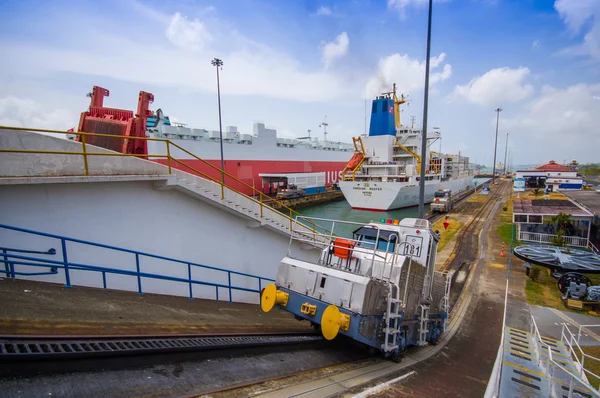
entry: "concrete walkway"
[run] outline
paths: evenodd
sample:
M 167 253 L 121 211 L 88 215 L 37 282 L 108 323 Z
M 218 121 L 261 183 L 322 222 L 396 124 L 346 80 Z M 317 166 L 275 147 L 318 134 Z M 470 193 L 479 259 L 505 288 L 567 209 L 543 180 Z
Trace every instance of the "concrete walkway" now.
M 200 299 L 154 294 L 139 295 L 135 292 L 82 287 L 64 288 L 61 284 L 9 279 L 0 279 L 0 301 L 4 303 L 0 316 L 0 335 L 131 335 L 186 334 L 251 333 L 312 331 L 309 323 L 297 321 L 290 313 L 278 310 L 263 313 L 259 305 Z
M 564 322 L 576 336 L 580 325 L 595 325 L 598 327 L 590 327 L 583 331 L 580 341 L 580 345 L 596 346 L 600 345 L 600 320 L 598 317 L 570 312 L 562 311 L 556 309 L 534 305 L 530 305 L 530 310 L 535 319 L 541 335 L 549 336 L 556 339 L 560 340 L 561 336 L 562 326 Z

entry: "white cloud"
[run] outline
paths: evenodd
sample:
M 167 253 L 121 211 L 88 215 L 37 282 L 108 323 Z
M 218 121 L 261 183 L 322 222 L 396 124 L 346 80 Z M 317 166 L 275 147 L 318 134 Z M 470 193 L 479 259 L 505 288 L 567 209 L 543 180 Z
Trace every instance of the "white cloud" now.
M 423 7 L 427 7 L 430 0 L 388 0 L 388 8 L 397 10 L 402 18 L 406 18 L 406 9 L 410 7 L 418 8 Z M 452 0 L 434 0 L 433 3 L 441 3 L 450 1 Z
M 322 53 L 322 59 L 324 63 L 326 68 L 330 67 L 333 62 L 338 58 L 342 57 L 348 53 L 349 45 L 349 38 L 346 32 L 342 32 L 331 42 L 325 42 L 321 43 Z
M 578 34 L 587 23 L 589 27 L 581 44 L 568 48 L 564 52 L 568 54 L 579 55 L 588 55 L 593 59 L 600 60 L 600 1 L 596 0 L 556 0 L 554 6 L 566 25 L 569 31 L 573 34 Z
M 316 15 L 319 16 L 332 16 L 333 14 L 333 12 L 330 7 L 322 6 L 317 10 Z
M 598 145 L 593 142 L 599 143 L 598 132 L 598 125 L 600 125 L 600 112 L 597 111 L 598 104 L 593 97 L 600 94 L 600 84 L 586 84 L 583 83 L 560 89 L 549 86 L 544 86 L 540 94 L 523 108 L 522 112 L 513 117 L 508 117 L 502 123 L 511 133 L 524 149 L 531 145 L 532 150 L 546 144 L 542 149 L 550 158 L 562 156 L 567 157 L 577 156 L 590 159 L 597 158 Z
M 540 41 L 538 40 L 534 40 L 532 43 L 532 50 L 536 50 L 539 49 L 540 45 Z
M 0 125 L 6 125 L 20 127 L 30 127 L 61 130 L 66 130 L 72 128 L 77 128 L 78 116 L 67 110 L 58 108 L 52 109 L 44 109 L 41 104 L 31 99 L 11 96 L 0 98 Z
M 177 11 L 172 17 L 165 33 L 168 39 L 176 46 L 182 49 L 189 50 L 201 50 L 212 38 L 203 23 L 197 20 L 189 21 Z
M 71 73 L 77 75 L 110 78 L 133 83 L 206 92 L 216 92 L 215 73 L 210 61 L 215 55 L 224 61 L 221 77 L 221 90 L 224 95 L 254 95 L 303 101 L 329 101 L 343 96 L 352 90 L 341 74 L 322 71 L 305 70 L 297 59 L 286 53 L 253 41 L 232 28 L 218 30 L 223 23 L 214 26 L 210 35 L 205 23 L 195 20 L 189 20 L 177 13 L 163 24 L 158 24 L 156 18 L 146 18 L 144 23 L 137 23 L 147 34 L 143 37 L 128 35 L 118 30 L 98 31 L 93 27 L 102 25 L 103 19 L 92 16 L 79 34 L 66 36 L 60 45 L 50 45 L 39 42 L 29 42 L 21 40 L 0 41 L 0 46 L 12 56 L 2 67 L 3 74 L 38 75 L 50 76 L 56 73 Z M 348 35 L 344 33 L 324 49 L 324 56 L 328 63 L 348 51 Z M 212 36 L 222 45 L 217 49 L 211 47 Z M 144 65 L 133 69 L 131 65 Z M 40 64 L 39 59 L 46 60 Z
M 369 98 L 384 92 L 390 91 L 393 83 L 396 83 L 399 92 L 405 94 L 410 94 L 422 90 L 424 86 L 425 72 L 425 61 L 420 61 L 411 58 L 407 55 L 394 54 L 379 60 L 377 72 L 367 81 L 366 94 Z M 436 72 L 432 71 L 440 66 L 445 58 L 445 53 L 441 53 L 438 57 L 432 57 L 430 60 L 430 77 L 429 82 L 431 86 L 450 77 L 452 73 L 452 68 L 450 64 L 445 64 L 440 72 Z
M 524 99 L 528 97 L 533 93 L 534 89 L 532 85 L 524 83 L 525 78 L 529 75 L 530 71 L 528 68 L 522 67 L 515 69 L 504 67 L 490 70 L 481 76 L 474 77 L 467 85 L 457 85 L 452 93 L 451 97 L 457 98 L 461 97 L 473 103 L 484 106 L 499 106 L 508 102 L 516 102 Z

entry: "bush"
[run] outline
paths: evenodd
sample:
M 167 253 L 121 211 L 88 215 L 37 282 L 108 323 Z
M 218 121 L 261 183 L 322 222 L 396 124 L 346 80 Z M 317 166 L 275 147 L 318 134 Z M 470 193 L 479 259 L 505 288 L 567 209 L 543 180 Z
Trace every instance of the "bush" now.
M 507 211 L 508 209 L 507 205 L 506 207 L 505 205 L 503 208 L 503 211 Z
M 529 276 L 532 281 L 539 281 L 540 271 L 539 267 L 533 265 L 530 271 Z

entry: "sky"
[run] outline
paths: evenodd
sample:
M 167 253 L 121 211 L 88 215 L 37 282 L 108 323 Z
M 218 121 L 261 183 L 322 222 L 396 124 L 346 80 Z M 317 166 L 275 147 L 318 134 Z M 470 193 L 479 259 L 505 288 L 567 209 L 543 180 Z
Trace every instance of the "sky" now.
M 401 123 L 421 127 L 423 116 L 428 0 L 246 0 L 224 1 L 179 0 L 19 0 L 0 0 L 0 45 L 5 56 L 0 64 L 0 125 L 61 129 L 77 128 L 80 113 L 90 105 L 86 95 L 96 85 L 110 90 L 105 106 L 135 110 L 140 89 L 154 94 L 153 110 L 160 108 L 172 119 L 194 127 L 218 130 L 216 68 L 210 64 L 215 56 L 223 60 L 220 81 L 223 126 L 237 126 L 242 133 L 251 133 L 254 122 L 263 122 L 283 137 L 316 136 L 323 140 L 323 129 L 318 126 L 327 118 L 328 140 L 350 142 L 368 128 L 371 99 L 397 85 L 398 93 L 409 97 L 402 107 Z M 514 164 L 541 164 L 553 160 L 559 163 L 575 159 L 581 163 L 600 162 L 600 0 L 433 0 L 428 119 L 428 129 L 439 127 L 442 152 L 463 154 L 479 164 L 492 165 L 498 115 L 497 163 L 503 163 L 507 148 Z

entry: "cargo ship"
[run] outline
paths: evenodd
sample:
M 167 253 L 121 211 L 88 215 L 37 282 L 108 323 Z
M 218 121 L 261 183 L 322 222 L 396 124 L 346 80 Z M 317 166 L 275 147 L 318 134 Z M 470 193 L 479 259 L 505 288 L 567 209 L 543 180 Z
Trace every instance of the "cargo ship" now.
M 419 187 L 421 167 L 425 167 L 425 203 L 431 203 L 435 192 L 441 189 L 450 189 L 454 195 L 459 195 L 472 187 L 475 173 L 473 166 L 469 162 L 469 158 L 464 156 L 430 151 L 430 146 L 442 136 L 437 132 L 427 134 L 427 145 L 425 159 L 421 159 L 421 145 L 423 132 L 413 127 L 400 125 L 400 105 L 406 102 L 404 95 L 398 98 L 396 94 L 396 84 L 391 91 L 377 96 L 373 101 L 368 135 L 353 138 L 354 154 L 343 170 L 339 186 L 350 205 L 353 209 L 383 211 L 419 205 Z
M 264 123 L 254 123 L 252 133 L 242 133 L 234 126 L 226 126 L 223 132 L 223 153 L 225 172 L 241 180 L 250 186 L 266 194 L 277 192 L 280 183 L 263 183 L 262 174 L 324 173 L 326 187 L 339 181 L 342 171 L 351 157 L 354 149 L 351 143 L 335 142 L 326 140 L 326 123 L 322 123 L 325 128 L 325 140 L 321 141 L 316 137 L 300 137 L 296 139 L 278 137 L 275 129 L 267 128 Z M 155 98 L 151 93 L 140 91 L 138 101 L 138 107 L 135 111 L 104 107 L 104 98 L 110 95 L 109 90 L 95 85 L 88 95 L 91 99 L 89 109 L 81 114 L 77 131 L 121 135 L 169 139 L 194 155 L 220 169 L 221 165 L 221 147 L 219 131 L 190 127 L 185 124 L 172 121 L 158 108 L 155 113 L 148 108 Z M 165 159 L 153 155 L 167 155 L 165 142 L 146 140 L 130 140 L 126 144 L 122 140 L 98 137 L 92 142 L 90 136 L 88 143 L 125 153 L 135 153 L 147 155 L 147 159 L 165 164 Z M 220 172 L 202 162 L 184 151 L 172 149 L 170 155 L 205 174 L 220 180 Z M 255 195 L 256 191 L 238 183 L 234 183 L 236 189 L 247 195 Z M 190 170 L 179 164 L 171 165 L 189 172 Z

